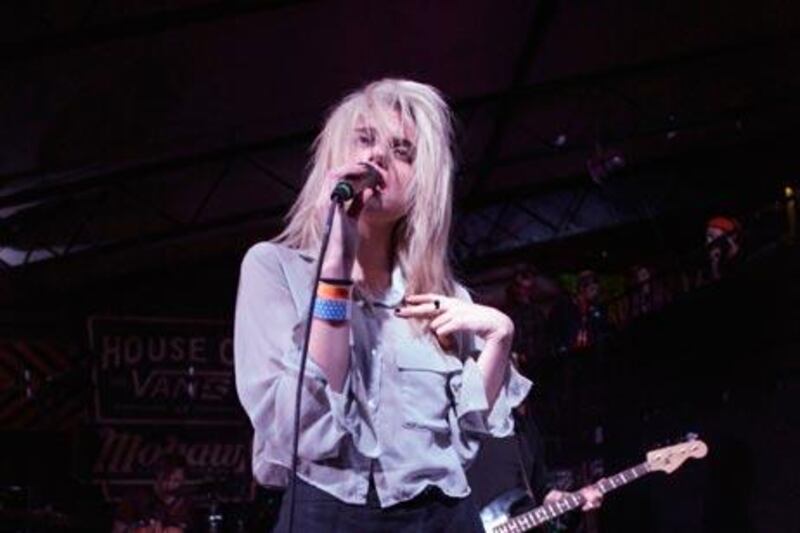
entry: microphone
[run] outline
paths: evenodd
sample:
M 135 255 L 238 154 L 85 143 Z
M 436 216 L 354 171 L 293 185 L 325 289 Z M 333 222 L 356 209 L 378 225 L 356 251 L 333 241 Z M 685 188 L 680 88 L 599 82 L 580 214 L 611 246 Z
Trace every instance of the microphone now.
M 366 189 L 375 187 L 378 183 L 381 177 L 379 172 L 369 165 L 364 165 L 365 169 L 363 173 L 349 175 L 337 182 L 331 195 L 331 200 L 339 203 L 343 203 L 352 199 Z

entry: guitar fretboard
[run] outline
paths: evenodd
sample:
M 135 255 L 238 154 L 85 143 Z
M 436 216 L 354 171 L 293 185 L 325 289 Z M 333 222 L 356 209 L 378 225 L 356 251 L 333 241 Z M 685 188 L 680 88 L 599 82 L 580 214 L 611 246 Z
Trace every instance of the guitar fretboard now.
M 513 518 L 493 529 L 493 533 L 521 533 L 577 508 L 581 507 L 587 502 L 580 492 L 566 494 L 562 499 L 543 505 Z M 636 466 L 597 481 L 594 485 L 602 494 L 607 493 L 647 474 L 650 470 L 647 463 L 642 463 Z

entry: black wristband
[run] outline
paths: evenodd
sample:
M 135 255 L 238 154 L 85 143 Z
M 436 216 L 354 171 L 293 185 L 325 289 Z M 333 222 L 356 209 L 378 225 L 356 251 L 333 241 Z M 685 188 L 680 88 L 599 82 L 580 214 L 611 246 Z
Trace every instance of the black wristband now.
M 339 286 L 343 286 L 348 287 L 353 285 L 353 279 L 325 278 L 320 278 L 319 281 L 330 285 Z

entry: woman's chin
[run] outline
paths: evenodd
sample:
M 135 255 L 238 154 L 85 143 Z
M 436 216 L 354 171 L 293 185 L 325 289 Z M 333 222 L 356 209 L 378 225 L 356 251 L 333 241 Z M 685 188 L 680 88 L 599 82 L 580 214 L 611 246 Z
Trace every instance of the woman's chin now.
M 369 224 L 393 224 L 399 220 L 403 215 L 402 211 L 398 210 L 387 209 L 383 204 L 369 202 L 365 205 L 360 218 Z

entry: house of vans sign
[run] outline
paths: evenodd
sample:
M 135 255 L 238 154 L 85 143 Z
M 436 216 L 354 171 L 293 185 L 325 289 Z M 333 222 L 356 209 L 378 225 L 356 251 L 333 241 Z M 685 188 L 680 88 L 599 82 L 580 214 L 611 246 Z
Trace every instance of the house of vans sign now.
M 242 411 L 236 396 L 233 372 L 233 352 L 230 322 L 172 319 L 94 317 L 89 320 L 89 336 L 94 358 L 93 372 L 95 385 L 95 421 L 100 423 L 201 424 L 239 425 L 243 423 Z

